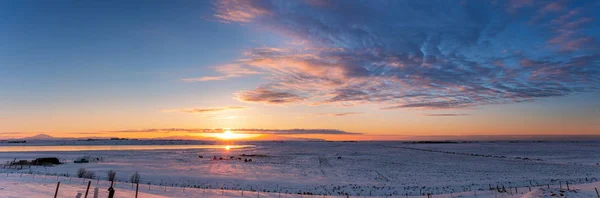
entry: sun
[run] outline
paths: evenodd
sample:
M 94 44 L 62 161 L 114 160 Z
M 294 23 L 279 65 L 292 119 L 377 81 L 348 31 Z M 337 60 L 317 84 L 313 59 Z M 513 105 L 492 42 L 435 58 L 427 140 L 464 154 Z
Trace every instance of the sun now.
M 227 131 L 224 131 L 220 138 L 225 139 L 234 139 L 236 138 L 236 134 L 235 134 L 229 130 L 225 130 Z
M 232 132 L 234 131 L 229 130 L 225 130 L 223 133 L 219 133 L 215 134 L 216 137 L 220 139 L 226 140 L 230 140 L 237 139 L 245 138 L 244 134 L 239 134 Z
M 253 134 L 237 133 L 230 129 L 224 129 L 222 133 L 214 133 L 204 134 L 204 136 L 213 137 L 224 141 L 237 140 L 246 139 L 250 139 L 254 138 L 258 136 L 257 134 Z

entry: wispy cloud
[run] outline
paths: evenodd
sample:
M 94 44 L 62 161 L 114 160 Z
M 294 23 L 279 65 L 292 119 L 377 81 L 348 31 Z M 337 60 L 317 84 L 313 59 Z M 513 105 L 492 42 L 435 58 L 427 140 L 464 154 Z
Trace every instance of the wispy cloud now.
M 534 5 L 533 4 L 533 0 L 509 0 L 507 3 L 506 8 L 507 6 L 507 11 L 510 13 L 515 13 L 520 9 Z
M 450 113 L 433 113 L 431 114 L 424 114 L 424 116 L 437 116 L 444 117 L 448 116 L 446 117 L 461 116 L 466 116 L 470 114 L 466 114 Z
M 222 116 L 211 115 L 203 117 L 211 120 L 220 120 L 235 119 L 239 117 L 237 116 Z
M 188 82 L 193 82 L 214 81 L 223 80 L 231 78 L 240 77 L 250 75 L 260 74 L 260 72 L 258 71 L 253 70 L 238 64 L 229 64 L 225 65 L 219 66 L 214 67 L 216 71 L 224 75 L 216 76 L 207 76 L 196 78 L 185 78 L 181 80 Z
M 464 100 L 452 100 L 448 101 L 436 101 L 420 103 L 413 103 L 395 106 L 384 107 L 380 109 L 406 109 L 415 108 L 420 109 L 424 108 L 429 109 L 456 109 L 470 106 L 470 101 Z
M 331 116 L 335 117 L 348 116 L 362 114 L 364 113 L 358 112 L 345 112 L 341 113 L 319 113 L 314 115 L 321 116 Z
M 174 132 L 197 133 L 222 133 L 226 131 L 231 131 L 236 133 L 245 134 L 272 134 L 289 135 L 312 134 L 348 134 L 346 135 L 355 134 L 363 134 L 361 133 L 347 132 L 339 130 L 329 129 L 201 129 L 179 128 L 162 128 L 160 129 L 131 129 L 125 130 L 111 131 L 109 132 L 124 133 L 170 133 Z
M 215 12 L 214 16 L 222 22 L 228 23 L 231 22 L 250 22 L 257 17 L 263 15 L 269 14 L 271 12 L 265 8 L 270 6 L 268 2 L 262 1 L 246 1 L 230 0 L 225 1 L 214 1 L 213 4 L 215 8 Z
M 167 109 L 162 111 L 165 112 L 173 112 L 192 113 L 209 113 L 225 111 L 232 110 L 239 110 L 247 108 L 243 106 L 229 106 L 227 107 L 207 108 L 192 108 L 172 109 Z
M 279 91 L 265 87 L 261 87 L 254 90 L 243 91 L 236 93 L 236 98 L 241 101 L 248 102 L 254 102 L 274 104 L 295 103 L 304 100 L 304 98 L 296 94 L 288 92 Z
M 241 58 L 232 64 L 246 67 L 253 71 L 261 71 L 267 83 L 255 89 L 237 92 L 236 97 L 239 101 L 272 104 L 289 104 L 293 103 L 353 105 L 367 103 L 379 104 L 384 109 L 449 109 L 468 108 L 484 105 L 534 101 L 542 98 L 564 96 L 574 93 L 592 90 L 600 86 L 600 48 L 596 36 L 590 34 L 589 28 L 598 24 L 591 14 L 595 5 L 567 5 L 562 2 L 554 3 L 540 3 L 532 1 L 469 1 L 461 5 L 447 0 L 424 6 L 418 1 L 394 2 L 340 2 L 332 1 L 325 4 L 301 1 L 282 2 L 276 1 L 244 1 L 222 0 L 215 3 L 215 17 L 223 22 L 238 23 L 255 26 L 286 36 L 291 42 L 303 44 L 284 46 L 279 48 L 265 47 L 248 49 Z M 213 77 L 212 79 L 224 79 L 229 77 Z
M 20 135 L 25 134 L 27 133 L 21 132 L 0 132 L 0 135 Z

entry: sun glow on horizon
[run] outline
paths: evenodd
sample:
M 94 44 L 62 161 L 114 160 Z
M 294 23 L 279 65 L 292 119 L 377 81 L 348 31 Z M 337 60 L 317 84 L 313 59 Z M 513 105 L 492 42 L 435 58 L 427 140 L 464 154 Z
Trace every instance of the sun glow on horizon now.
M 254 134 L 242 134 L 233 132 L 232 130 L 227 129 L 223 131 L 225 132 L 213 134 L 211 136 L 224 140 L 229 140 L 246 139 L 251 138 L 257 136 Z

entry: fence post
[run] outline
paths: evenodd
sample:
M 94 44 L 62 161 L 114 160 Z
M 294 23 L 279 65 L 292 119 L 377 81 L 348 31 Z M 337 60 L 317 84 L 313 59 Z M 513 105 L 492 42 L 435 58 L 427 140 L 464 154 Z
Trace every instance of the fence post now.
M 136 183 L 136 189 L 135 198 L 139 197 L 138 196 L 139 183 Z
M 600 195 L 596 187 L 595 186 L 595 190 L 598 198 L 600 198 Z
M 568 190 L 570 190 L 568 181 L 566 181 L 567 189 Z
M 92 198 L 98 198 L 98 194 L 99 188 L 96 187 L 94 190 L 94 197 Z
M 559 188 L 562 189 L 562 183 L 563 182 L 559 181 Z
M 108 198 L 114 198 L 115 191 L 113 187 L 112 186 L 108 188 L 108 193 L 109 191 L 108 195 Z
M 57 198 L 58 191 L 59 191 L 60 182 L 61 181 L 57 182 L 57 186 L 55 191 L 54 198 Z
M 87 198 L 89 192 L 90 184 L 91 186 L 91 181 L 88 181 L 88 183 L 85 194 L 84 198 Z

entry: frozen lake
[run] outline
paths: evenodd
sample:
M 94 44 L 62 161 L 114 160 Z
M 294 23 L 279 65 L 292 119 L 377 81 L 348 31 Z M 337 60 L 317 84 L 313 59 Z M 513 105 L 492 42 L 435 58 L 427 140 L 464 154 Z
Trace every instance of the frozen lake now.
M 597 182 L 600 175 L 600 142 L 530 142 L 473 142 L 434 144 L 416 144 L 401 142 L 258 142 L 248 143 L 249 147 L 224 149 L 223 145 L 219 148 L 198 148 L 182 147 L 174 149 L 144 150 L 110 150 L 7 152 L 0 153 L 0 161 L 10 161 L 22 159 L 30 160 L 40 157 L 57 157 L 66 164 L 49 167 L 34 167 L 22 170 L 1 169 L 5 172 L 74 175 L 77 169 L 82 168 L 95 172 L 100 179 L 106 179 L 106 170 L 116 170 L 118 180 L 127 181 L 130 175 L 136 171 L 140 173 L 144 184 L 222 189 L 236 189 L 291 193 L 305 193 L 337 195 L 418 195 L 426 193 L 440 194 L 470 191 L 486 191 L 491 186 L 520 187 L 554 185 L 567 181 L 572 184 Z M 71 163 L 82 156 L 102 157 L 106 161 L 82 164 Z

